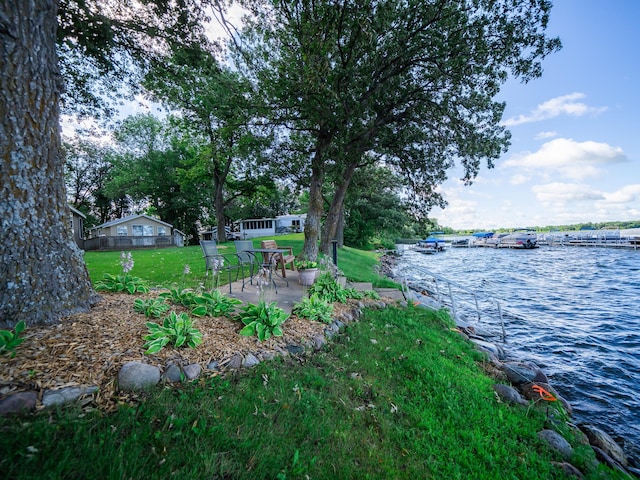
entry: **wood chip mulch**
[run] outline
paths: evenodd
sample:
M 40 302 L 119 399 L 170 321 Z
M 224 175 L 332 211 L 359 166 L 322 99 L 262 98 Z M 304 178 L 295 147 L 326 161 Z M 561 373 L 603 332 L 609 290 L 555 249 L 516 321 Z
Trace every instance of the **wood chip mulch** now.
M 148 332 L 145 324 L 148 320 L 160 323 L 160 319 L 149 319 L 133 310 L 134 296 L 108 293 L 87 313 L 79 314 L 62 319 L 58 324 L 50 326 L 28 326 L 22 336 L 26 339 L 17 349 L 17 354 L 13 359 L 5 355 L 0 357 L 0 398 L 17 391 L 32 390 L 38 391 L 41 399 L 44 390 L 75 386 L 97 385 L 100 389 L 93 397 L 88 408 L 96 407 L 108 411 L 114 410 L 120 403 L 132 401 L 132 396 L 118 391 L 116 383 L 119 370 L 126 362 L 135 361 L 156 365 L 163 371 L 170 362 L 180 365 L 199 363 L 206 375 L 217 375 L 205 367 L 214 361 L 223 362 L 236 354 L 280 351 L 290 344 L 307 345 L 315 335 L 322 335 L 327 325 L 292 316 L 284 324 L 284 335 L 261 342 L 255 337 L 246 337 L 238 335 L 243 323 L 225 317 L 219 318 L 204 317 L 195 319 L 195 325 L 203 335 L 203 344 L 195 348 L 165 348 L 154 355 L 144 355 L 144 337 Z M 352 309 L 350 306 L 335 305 L 335 314 Z M 141 297 L 152 298 L 154 293 Z

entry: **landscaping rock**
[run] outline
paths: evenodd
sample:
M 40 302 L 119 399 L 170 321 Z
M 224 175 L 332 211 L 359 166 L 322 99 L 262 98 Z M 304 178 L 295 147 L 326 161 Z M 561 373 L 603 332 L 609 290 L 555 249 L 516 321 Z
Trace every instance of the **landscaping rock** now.
M 207 365 L 207 369 L 210 370 L 215 371 L 219 371 L 220 369 L 220 365 L 218 361 L 212 361 Z
M 242 366 L 243 357 L 239 354 L 234 354 L 229 360 L 227 364 L 227 367 L 233 369 L 240 369 Z
M 263 353 L 262 351 L 259 357 L 264 361 L 268 361 L 272 360 L 276 357 L 276 353 L 272 351 L 264 351 Z
M 166 382 L 173 383 L 180 382 L 182 379 L 182 373 L 179 367 L 174 364 L 169 365 L 164 374 L 163 378 Z
M 154 366 L 138 362 L 127 362 L 121 369 L 118 375 L 118 384 L 120 389 L 124 391 L 132 391 L 146 389 L 156 385 L 160 380 L 160 369 Z
M 259 364 L 260 360 L 253 354 L 252 353 L 248 353 L 245 357 L 242 362 L 242 366 L 248 368 L 252 367 Z
M 625 467 L 628 465 L 628 460 L 621 446 L 618 445 L 612 437 L 602 430 L 590 424 L 581 424 L 579 427 L 586 435 L 591 445 L 599 448 L 621 465 Z
M 285 347 L 289 354 L 294 355 L 301 355 L 304 353 L 304 349 L 302 346 L 294 344 L 290 344 Z
M 0 401 L 0 415 L 6 415 L 19 413 L 27 411 L 31 411 L 35 410 L 37 402 L 37 393 L 33 391 L 26 391 L 12 394 L 1 400 Z
M 183 367 L 183 372 L 187 380 L 192 381 L 198 379 L 201 373 L 202 369 L 202 368 L 199 364 L 195 363 L 194 364 L 190 364 Z
M 522 396 L 515 388 L 507 385 L 501 384 L 494 384 L 493 388 L 502 400 L 507 403 L 512 404 L 516 404 L 524 406 L 528 406 L 528 402 Z
M 312 338 L 313 343 L 313 347 L 315 351 L 318 351 L 322 349 L 326 344 L 326 337 L 322 335 L 317 335 Z
M 573 449 L 567 440 L 563 438 L 560 434 L 552 430 L 546 429 L 538 432 L 538 437 L 542 440 L 546 442 L 552 449 L 560 453 L 565 459 L 569 459 L 573 453 Z
M 42 404 L 46 407 L 65 404 L 74 402 L 83 396 L 92 394 L 98 391 L 98 386 L 88 386 L 82 387 L 70 387 L 54 390 L 47 390 L 43 393 Z

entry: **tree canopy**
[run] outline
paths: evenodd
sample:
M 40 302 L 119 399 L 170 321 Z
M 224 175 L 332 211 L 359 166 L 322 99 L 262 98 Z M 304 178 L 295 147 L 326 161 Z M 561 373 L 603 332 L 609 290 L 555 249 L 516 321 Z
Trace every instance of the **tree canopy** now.
M 446 179 L 447 172 L 457 161 L 463 166 L 465 182 L 472 181 L 484 160 L 488 167 L 508 147 L 509 133 L 500 123 L 504 104 L 493 100 L 509 74 L 527 81 L 541 74 L 540 60 L 560 47 L 559 39 L 545 36 L 551 3 L 546 0 L 533 0 L 524 4 L 518 0 L 386 0 L 264 1 L 241 3 L 253 14 L 241 38 L 234 43 L 246 67 L 255 77 L 272 113 L 271 120 L 306 138 L 307 156 L 292 157 L 292 164 L 302 158 L 310 168 L 310 208 L 305 231 L 305 253 L 315 258 L 323 207 L 321 197 L 322 185 L 330 173 L 341 180 L 328 213 L 322 237 L 324 251 L 333 237 L 346 190 L 355 170 L 369 164 L 370 159 L 381 160 L 404 175 L 411 189 L 413 202 L 424 211 L 443 200 L 434 188 Z

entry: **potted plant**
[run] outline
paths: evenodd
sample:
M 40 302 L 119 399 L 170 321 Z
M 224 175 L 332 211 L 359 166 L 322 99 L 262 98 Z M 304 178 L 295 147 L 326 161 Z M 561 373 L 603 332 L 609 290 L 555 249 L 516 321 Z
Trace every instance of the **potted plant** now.
M 298 257 L 294 262 L 295 267 L 298 271 L 298 275 L 299 283 L 305 286 L 309 286 L 313 284 L 318 270 L 318 263 L 309 259 L 305 257 Z

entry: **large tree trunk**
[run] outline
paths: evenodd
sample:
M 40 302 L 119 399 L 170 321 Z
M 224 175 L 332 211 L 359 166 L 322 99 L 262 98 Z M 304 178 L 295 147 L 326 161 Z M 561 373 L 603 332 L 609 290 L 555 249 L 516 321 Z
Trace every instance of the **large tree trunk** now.
M 316 260 L 318 256 L 318 243 L 321 230 L 321 222 L 324 209 L 322 193 L 322 189 L 324 178 L 324 154 L 330 143 L 331 138 L 327 135 L 320 137 L 317 141 L 316 150 L 312 159 L 309 198 L 309 207 L 305 223 L 304 230 L 305 235 L 303 249 L 303 254 L 308 258 L 312 260 Z
M 60 317 L 87 310 L 96 300 L 81 253 L 74 241 L 71 229 L 71 215 L 66 201 L 59 121 L 59 103 L 61 84 L 55 48 L 57 1 L 45 0 L 0 0 L 0 153 L 2 157 L 0 176 L 0 246 L 0 327 L 11 328 L 22 319 L 29 325 L 55 323 Z
M 342 178 L 337 186 L 329 209 L 327 213 L 320 246 L 320 251 L 326 255 L 330 254 L 331 242 L 337 239 L 339 243 L 343 243 L 338 236 L 338 228 L 340 223 L 343 219 L 343 212 L 344 202 L 349 185 L 355 170 L 355 165 L 349 165 L 344 173 Z

